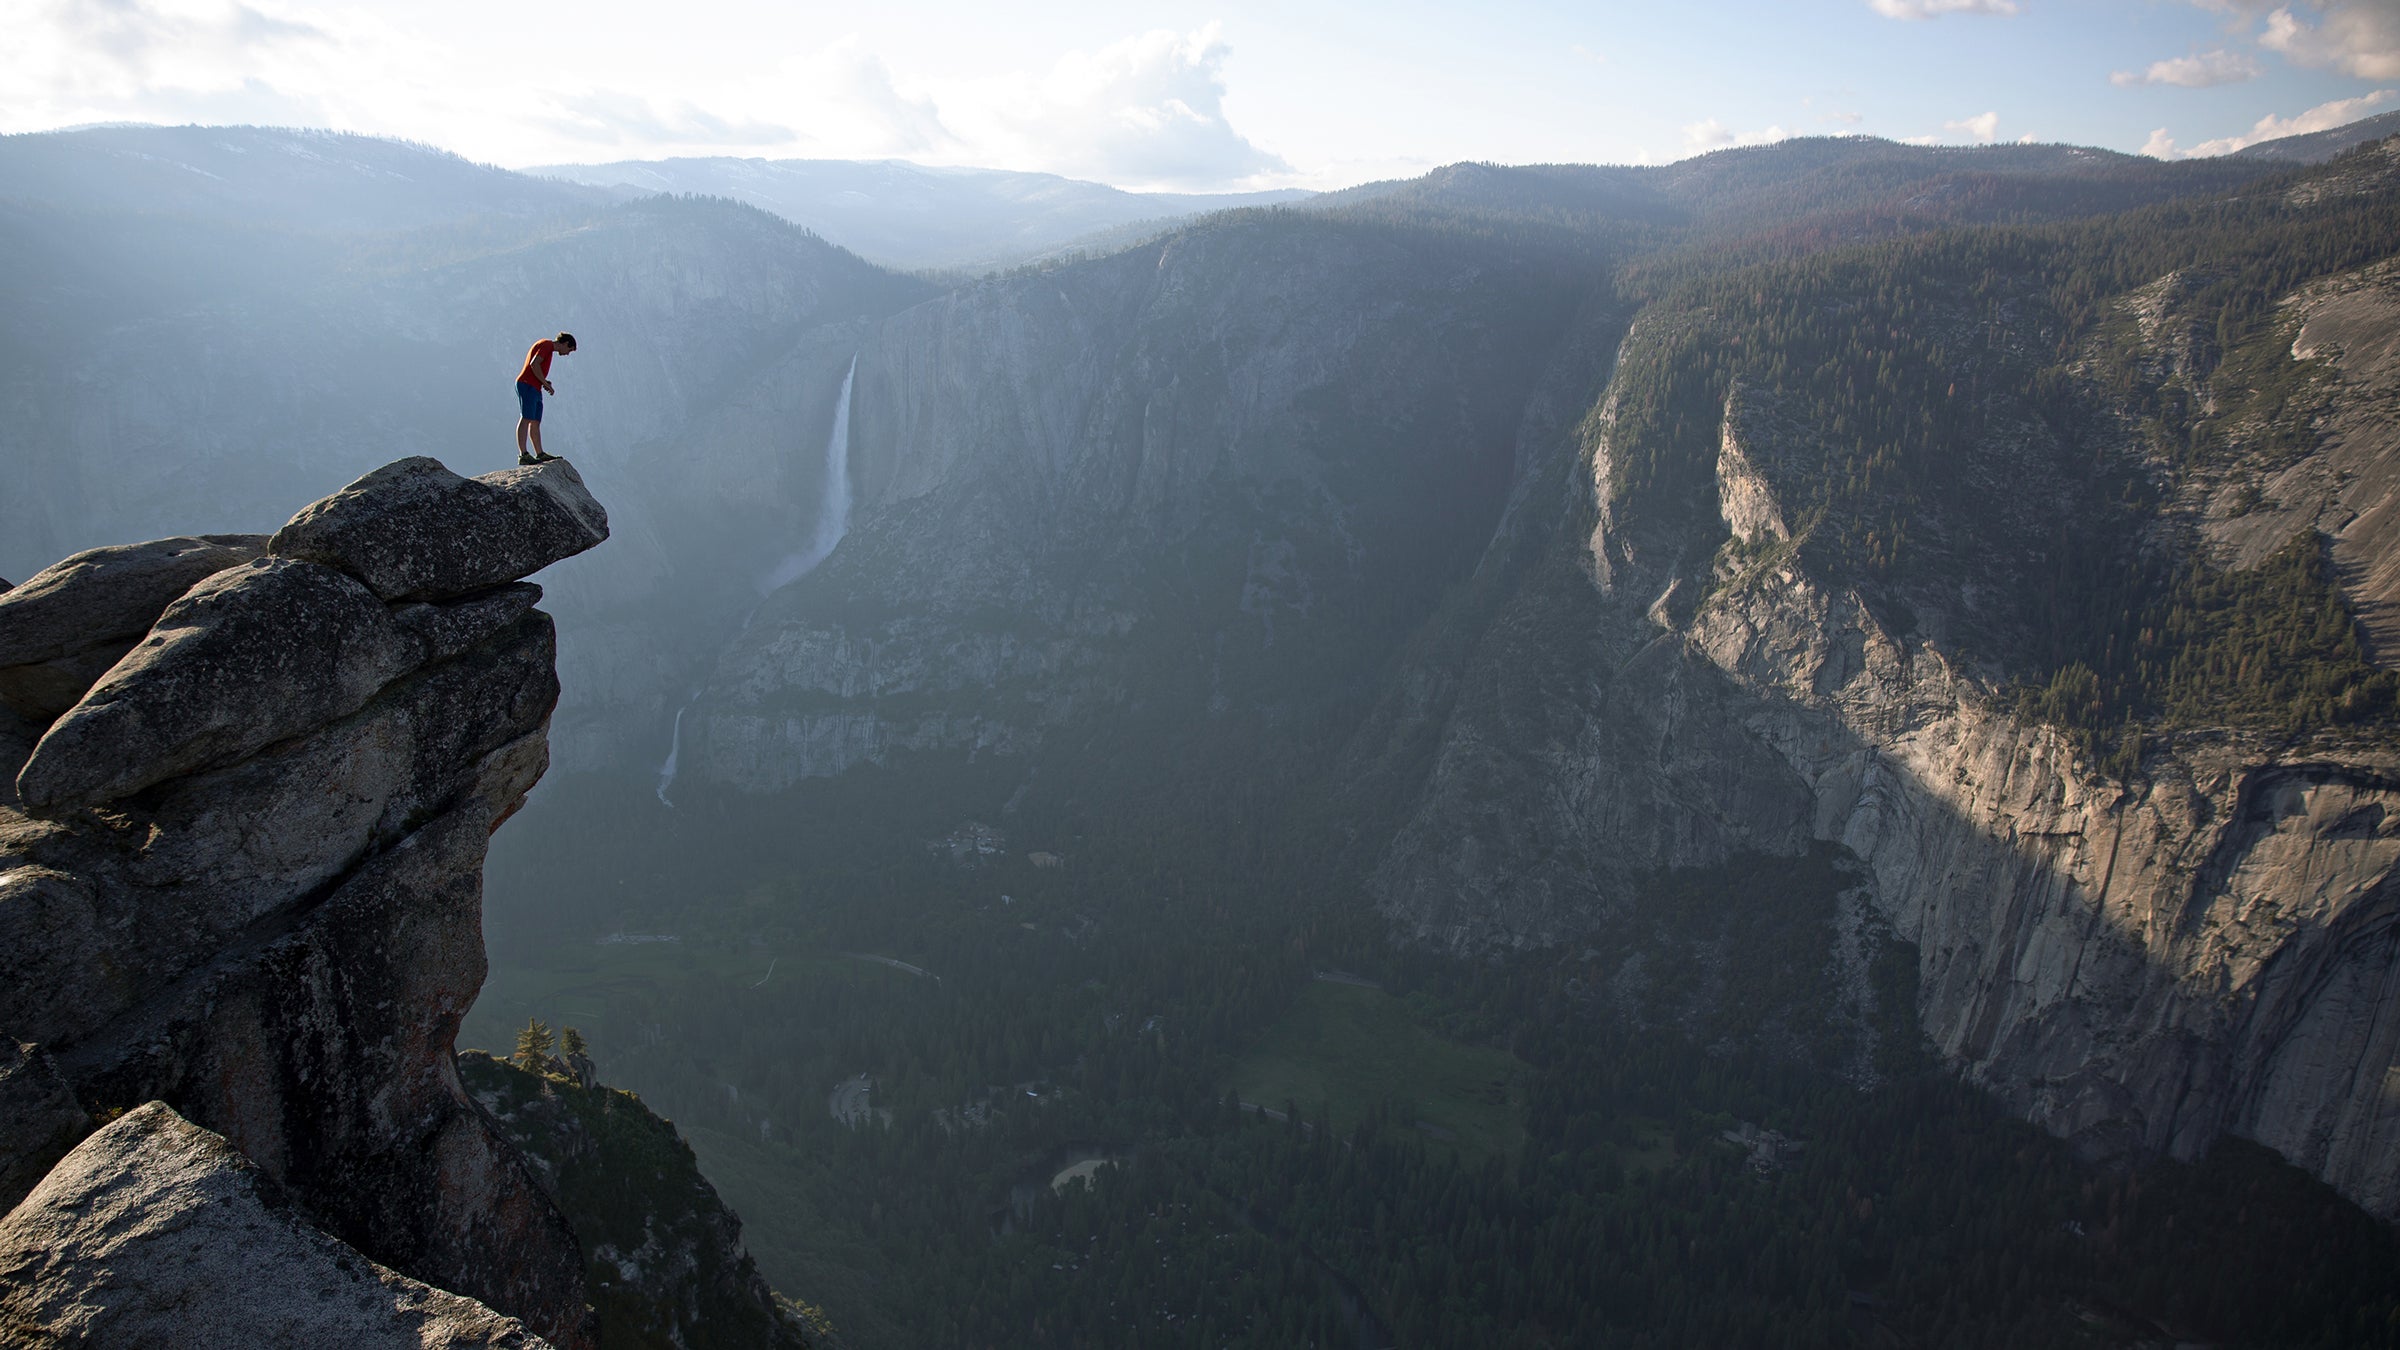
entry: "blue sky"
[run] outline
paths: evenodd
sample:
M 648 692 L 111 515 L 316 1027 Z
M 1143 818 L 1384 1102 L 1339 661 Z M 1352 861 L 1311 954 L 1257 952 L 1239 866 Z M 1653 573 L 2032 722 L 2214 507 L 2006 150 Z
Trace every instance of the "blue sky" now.
M 1394 2 L 1371 7 L 1295 0 L 1152 4 L 935 2 L 867 7 L 749 0 L 580 0 L 579 4 L 490 6 L 479 0 L 287 3 L 282 0 L 0 0 L 0 131 L 27 131 L 99 121 L 236 122 L 321 126 L 414 138 L 505 166 L 709 154 L 910 160 L 1044 170 L 1142 188 L 1333 187 L 1460 160 L 1666 162 L 1718 146 L 1800 135 L 1858 133 L 1959 144 L 2032 137 L 2171 156 L 2222 152 L 2250 141 L 2400 108 L 2400 0 L 1838 0 L 1657 3 Z

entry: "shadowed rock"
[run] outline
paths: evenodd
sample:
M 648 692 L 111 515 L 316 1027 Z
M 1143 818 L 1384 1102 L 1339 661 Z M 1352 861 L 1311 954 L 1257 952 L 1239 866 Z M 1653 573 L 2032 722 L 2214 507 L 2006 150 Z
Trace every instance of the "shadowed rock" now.
M 210 575 L 252 560 L 263 553 L 267 537 L 255 535 L 184 536 L 84 551 L 45 569 L 14 589 L 0 585 L 0 700 L 38 721 L 50 721 L 71 706 L 142 636 L 170 603 Z
M 91 1127 L 91 1120 L 48 1056 L 36 1047 L 18 1043 L 12 1036 L 0 1036 L 0 1214 L 14 1206 Z
M 246 929 L 315 894 L 481 784 L 497 821 L 542 772 L 539 730 L 556 690 L 548 616 L 529 612 L 473 651 L 402 678 L 353 715 L 238 764 L 168 782 L 112 809 L 106 822 L 80 812 L 50 820 L 0 819 L 0 1029 L 52 1046 L 78 1042 L 205 960 Z M 496 756 L 516 766 L 513 780 L 488 783 Z
M 516 583 L 451 604 L 414 603 L 397 605 L 390 611 L 395 622 L 424 646 L 422 660 L 428 664 L 449 660 L 472 649 L 512 625 L 543 597 L 541 587 L 528 583 Z
M 541 770 L 539 736 L 486 756 L 483 781 L 468 788 L 461 808 L 433 820 L 357 869 L 327 899 L 287 921 L 271 921 L 227 946 L 208 963 L 59 1056 L 81 1099 L 96 1104 L 161 1099 L 224 1136 L 258 1167 L 300 1199 L 325 1231 L 395 1269 L 518 1315 L 562 1346 L 591 1343 L 574 1237 L 515 1149 L 494 1135 L 459 1087 L 450 1054 L 457 1026 L 486 973 L 479 932 L 482 852 L 494 819 Z
M 379 689 L 421 661 L 424 649 L 363 586 L 330 568 L 281 558 L 262 558 L 245 567 L 210 577 L 167 609 L 148 636 L 46 733 L 17 777 L 21 800 L 33 811 L 110 801 L 177 775 L 236 760 L 280 740 L 355 712 Z
M 117 958 L 122 954 L 111 949 L 94 886 L 78 875 L 38 865 L 17 865 L 0 872 L 0 1026 L 8 1036 L 24 1036 L 44 1044 L 107 1018 L 139 997 L 138 967 Z M 24 857 L 9 857 L 11 864 L 33 861 Z
M 596 1339 L 574 1236 L 520 1154 L 462 1093 L 452 1057 L 457 1025 L 482 982 L 481 871 L 487 840 L 547 768 L 547 719 L 557 700 L 554 629 L 520 575 L 606 534 L 595 504 L 581 530 L 571 472 L 472 483 L 418 460 L 381 476 L 437 488 L 317 512 L 329 535 L 374 549 L 451 534 L 500 541 L 503 556 L 388 602 L 337 566 L 271 554 L 192 585 L 80 700 L 48 727 L 0 706 L 0 1052 L 0 1181 L 20 1191 L 91 1122 L 151 1102 L 241 1159 L 257 1195 L 289 1196 L 289 1222 L 366 1276 L 365 1292 L 416 1280 L 478 1314 L 494 1308 L 523 1320 L 481 1340 L 420 1319 L 388 1337 L 350 1289 L 315 1279 L 308 1251 L 216 1232 L 199 1245 L 300 1289 L 327 1288 L 368 1323 L 322 1327 L 217 1324 L 217 1304 L 178 1286 L 151 1303 L 121 1297 L 120 1239 L 168 1240 L 187 1205 L 184 1191 L 130 1191 L 100 1239 L 62 1229 L 27 1240 L 0 1285 L 60 1290 L 58 1301 L 0 1305 L 0 1343 L 530 1345 L 589 1350 Z M 132 1174 L 149 1165 L 128 1152 L 103 1161 Z M 169 1263 L 201 1260 L 169 1243 Z
M 464 478 L 429 457 L 411 457 L 382 467 L 301 511 L 271 538 L 271 554 L 323 564 L 350 573 L 385 601 L 450 598 L 525 577 L 552 562 L 585 551 L 609 537 L 606 512 L 589 494 L 576 471 L 563 461 Z
M 448 1068 L 455 1028 L 485 974 L 478 924 L 484 842 L 544 771 L 544 723 L 557 695 L 551 627 L 527 585 L 405 619 L 412 641 L 449 646 L 516 615 L 465 653 L 401 677 L 355 713 L 230 766 L 168 780 L 108 811 L 35 820 L 0 812 L 0 995 L 0 1026 L 47 1045 L 76 1096 L 99 1111 L 159 1099 L 228 1140 L 295 1196 L 330 1233 L 405 1274 L 518 1315 L 561 1347 L 590 1344 L 574 1239 L 513 1148 L 491 1134 Z
M 11 1344 L 102 1345 L 137 1350 L 149 1347 L 322 1345 L 384 1350 L 483 1347 L 529 1350 L 546 1345 L 518 1321 L 385 1268 L 313 1228 L 273 1182 L 221 1137 L 184 1120 L 161 1101 L 130 1111 L 74 1149 L 0 1225 L 0 1329 Z

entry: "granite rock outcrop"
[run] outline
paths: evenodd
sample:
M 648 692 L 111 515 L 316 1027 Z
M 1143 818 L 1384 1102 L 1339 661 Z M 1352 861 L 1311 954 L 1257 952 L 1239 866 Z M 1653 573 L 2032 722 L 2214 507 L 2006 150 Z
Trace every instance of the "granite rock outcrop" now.
M 27 717 L 47 722 L 72 705 L 147 632 L 166 606 L 202 579 L 260 556 L 266 541 L 263 536 L 220 535 L 173 538 L 81 552 L 37 573 L 22 586 L 0 590 L 0 701 Z
M 161 1102 L 132 1110 L 79 1145 L 0 1224 L 0 1333 L 13 1343 L 102 1345 L 137 1350 L 240 1345 L 337 1345 L 365 1350 L 538 1350 L 547 1345 L 517 1320 L 369 1261 L 316 1228 L 307 1213 L 224 1138 L 190 1124 Z
M 268 1205 L 318 1233 L 274 1241 L 335 1253 L 384 1289 L 409 1280 L 522 1321 L 530 1332 L 468 1317 L 451 1343 L 591 1345 L 593 1333 L 574 1236 L 522 1157 L 459 1086 L 451 1041 L 482 983 L 481 869 L 488 838 L 546 769 L 546 723 L 558 696 L 553 628 L 525 574 L 606 538 L 606 515 L 563 462 L 470 481 L 415 459 L 363 479 L 286 528 L 306 559 L 275 552 L 197 573 L 173 596 L 162 581 L 93 620 L 104 631 L 156 602 L 148 624 L 104 675 L 46 726 L 18 711 L 0 730 L 10 788 L 0 803 L 0 1026 L 14 1052 L 0 1069 L 0 1175 L 20 1191 L 91 1118 L 144 1121 L 75 1166 L 222 1150 L 256 1168 L 258 1183 L 228 1180 L 221 1156 L 189 1163 L 195 1186 L 285 1197 Z M 74 637 L 71 603 L 22 608 L 61 633 L 40 650 L 124 639 L 121 631 Z M 140 1210 L 144 1189 L 94 1173 L 78 1185 Z M 71 574 L 45 595 L 108 589 Z M 40 1278 L 62 1290 L 81 1277 L 51 1265 Z M 428 566 L 403 555 L 444 539 Z M 199 551 L 140 545 L 137 557 Z
M 611 1343 L 677 1346 L 740 1346 L 752 1350 L 806 1350 L 807 1338 L 745 1252 L 739 1219 L 722 1202 L 675 1126 L 653 1113 L 638 1097 L 603 1085 L 590 1058 L 572 1053 L 551 1061 L 539 1072 L 473 1050 L 459 1055 L 460 1079 L 500 1128 L 527 1153 L 545 1187 L 569 1217 L 582 1244 L 588 1287 Z
M 584 489 L 579 475 L 564 460 L 465 479 L 429 457 L 413 457 L 388 464 L 301 511 L 271 538 L 268 551 L 279 557 L 314 562 L 343 570 L 386 602 L 451 598 L 520 578 L 553 561 L 586 551 L 609 536 L 606 512 Z

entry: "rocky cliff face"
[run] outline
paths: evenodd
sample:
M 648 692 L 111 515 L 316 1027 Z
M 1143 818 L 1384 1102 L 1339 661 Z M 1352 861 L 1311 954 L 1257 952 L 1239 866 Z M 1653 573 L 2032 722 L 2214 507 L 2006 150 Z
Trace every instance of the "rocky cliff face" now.
M 1929 645 L 1894 638 L 1856 600 L 1787 574 L 1711 606 L 1687 632 L 1694 649 L 1760 696 L 1742 720 L 1808 787 L 1814 836 L 1842 843 L 1866 863 L 1882 913 L 1920 951 L 1920 1016 L 1943 1054 L 2028 1117 L 2101 1157 L 2198 1156 L 2227 1131 L 2264 1142 L 2383 1216 L 2400 1213 L 2400 1163 L 2383 1144 L 2400 1119 L 2384 1084 L 2400 1067 L 2400 1009 L 2393 921 L 2400 905 L 2399 756 L 2379 746 L 2293 746 L 2237 734 L 2189 737 L 2150 757 L 2130 784 L 2105 775 L 2056 731 L 2015 717 Z
M 586 1282 L 611 1350 L 799 1350 L 833 1343 L 822 1331 L 804 1339 L 797 1306 L 778 1300 L 743 1247 L 740 1221 L 724 1206 L 676 1129 L 628 1093 L 599 1084 L 589 1060 L 575 1055 L 540 1073 L 469 1050 L 459 1058 L 462 1082 L 504 1134 L 522 1149 L 574 1228 L 584 1257 Z
M 2232 566 L 2255 566 L 2305 528 L 2325 534 L 2346 597 L 2359 616 L 2378 660 L 2386 666 L 2400 664 L 2400 267 L 2384 264 L 2313 285 L 2286 305 L 2292 360 L 2321 384 L 2338 389 L 2319 426 L 2323 442 L 2313 453 L 2242 465 L 2210 482 L 2201 529 Z
M 1319 663 L 1371 667 L 1450 568 L 1485 538 L 1508 490 L 1516 420 L 1581 292 L 1543 285 L 1538 266 L 1377 227 L 1270 218 L 1202 228 L 1080 268 L 980 285 L 882 321 L 858 349 L 851 463 L 859 500 L 852 534 L 818 571 L 770 599 L 720 655 L 684 725 L 685 774 L 745 790 L 766 791 L 908 750 L 1027 752 L 1056 729 L 1145 703 L 1157 715 L 1202 718 L 1277 704 L 1293 686 L 1281 673 Z
M 2400 954 L 2391 931 L 2400 911 L 2400 829 L 2390 823 L 2400 754 L 2376 734 L 2302 737 L 2233 731 L 2181 733 L 2149 751 L 2132 774 L 2105 771 L 2061 733 L 2009 711 L 1992 668 L 1951 638 L 1977 625 L 1973 584 L 1910 597 L 1910 630 L 1879 617 L 1866 595 L 1774 558 L 1732 570 L 1679 636 L 1758 699 L 1744 723 L 1808 785 L 1813 835 L 1841 842 L 1867 864 L 1883 913 L 1920 952 L 1921 1016 L 1944 1054 L 2018 1110 L 2097 1155 L 2198 1154 L 2228 1131 L 2264 1142 L 2384 1217 L 2400 1214 L 2400 1163 L 2387 1146 L 2400 1115 L 2385 1086 L 2400 1069 Z M 2323 397 L 2322 434 L 2296 455 L 2257 424 L 2244 450 L 2173 501 L 2202 502 L 2196 533 L 2237 567 L 2257 565 L 2301 529 L 2317 528 L 2370 639 L 2388 622 L 2392 439 L 2376 430 L 2391 396 L 2388 267 L 2333 279 L 2286 303 L 2278 331 L 2299 371 Z M 1991 508 L 2073 513 L 2033 454 L 1992 448 L 2003 469 Z M 1766 485 L 1762 476 L 1731 471 L 1719 462 L 1721 515 L 1738 540 Z M 2158 365 L 2172 364 L 2173 307 L 2146 294 L 2130 300 Z M 2032 558 L 1980 553 L 1984 587 L 2032 574 Z M 2192 377 L 2201 405 L 2240 414 L 2243 390 Z M 2228 498 L 2263 478 L 2266 509 L 2230 516 Z M 2185 519 L 2171 509 L 2154 528 L 2163 547 Z M 2143 472 L 2176 481 L 2172 467 L 2153 462 Z
M 1816 431 L 1738 384 L 1724 405 L 1715 462 L 1695 492 L 1628 490 L 1613 396 L 1576 436 L 1551 443 L 1549 472 L 1579 505 L 1505 527 L 1483 569 L 1492 578 L 1512 552 L 1546 558 L 1495 590 L 1464 675 L 1412 675 L 1433 696 L 1390 700 L 1367 746 L 1433 736 L 1432 766 L 1373 878 L 1381 906 L 1405 931 L 1457 948 L 1557 942 L 1632 902 L 1650 871 L 1837 842 L 1863 864 L 1876 909 L 1919 954 L 1921 1020 L 1945 1057 L 2016 1110 L 2098 1157 L 2198 1156 L 2226 1132 L 2263 1141 L 2383 1217 L 2400 1216 L 2400 1164 L 2386 1144 L 2400 1120 L 2386 1085 L 2400 1072 L 2400 829 L 2391 824 L 2400 755 L 2382 735 L 2190 731 L 2149 746 L 2135 772 L 2107 771 L 2068 736 L 2014 711 L 2003 654 L 2041 571 L 2046 519 L 2093 531 L 2094 498 L 2028 418 L 1962 455 L 1979 464 L 1962 512 L 1913 521 L 1946 542 L 1913 583 L 1846 584 L 1798 547 Z M 2312 523 L 2359 560 L 2336 573 L 2372 629 L 2382 594 L 2386 438 L 2374 429 L 2388 396 L 2379 269 L 2322 286 L 2287 305 L 2298 358 L 2339 364 L 2313 451 L 2242 456 L 2169 498 L 2153 546 L 2171 547 L 2175 529 L 2250 565 Z M 1625 362 L 1659 359 L 1666 338 L 1648 315 L 1627 340 Z M 2235 485 L 2262 477 L 2273 486 L 2255 518 L 2225 511 Z M 1569 660 L 1540 659 L 1558 631 L 1575 633 Z M 2111 452 L 2144 463 L 2140 447 L 2121 440 Z M 2180 482 L 2162 463 L 2139 471 Z
M 270 1210 L 296 1261 L 374 1270 L 372 1307 L 470 1328 L 438 1343 L 533 1343 L 473 1309 L 473 1299 L 563 1347 L 593 1343 L 575 1238 L 521 1157 L 460 1088 L 450 1042 L 484 975 L 479 902 L 485 842 L 546 768 L 545 727 L 558 690 L 551 623 L 521 577 L 607 537 L 607 517 L 564 462 L 463 480 L 428 458 L 391 464 L 305 511 L 270 540 L 175 540 L 72 558 L 0 598 L 7 667 L 6 790 L 0 794 L 0 1027 L 14 1053 L 0 1078 L 7 1204 L 41 1183 L 8 1224 L 11 1325 L 147 1345 L 171 1343 L 186 1278 L 169 1269 L 191 1236 L 176 1215 L 197 1206 L 204 1224 L 230 1222 L 209 1198 L 221 1191 Z M 283 1301 L 237 1299 L 238 1283 L 212 1289 L 208 1326 L 276 1341 L 296 1313 Z M 62 1235 L 97 1203 L 156 1236 Z M 41 1176 L 92 1122 L 123 1116 L 53 1172 Z M 351 1332 L 302 1320 L 331 1342 Z M 106 1325 L 79 1323 L 99 1299 Z

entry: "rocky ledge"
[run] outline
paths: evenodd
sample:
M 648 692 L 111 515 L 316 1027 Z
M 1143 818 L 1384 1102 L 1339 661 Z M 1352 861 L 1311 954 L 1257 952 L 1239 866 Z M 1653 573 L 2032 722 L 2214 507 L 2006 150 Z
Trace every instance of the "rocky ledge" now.
M 304 510 L 277 535 L 180 538 L 78 554 L 0 594 L 0 1207 L 0 1341 L 73 1344 L 594 1345 L 578 1241 L 521 1152 L 461 1088 L 452 1037 L 482 984 L 481 873 L 487 840 L 547 768 L 546 726 L 558 695 L 552 626 L 525 576 L 607 538 L 606 514 L 563 461 L 467 479 L 424 457 L 397 461 Z

